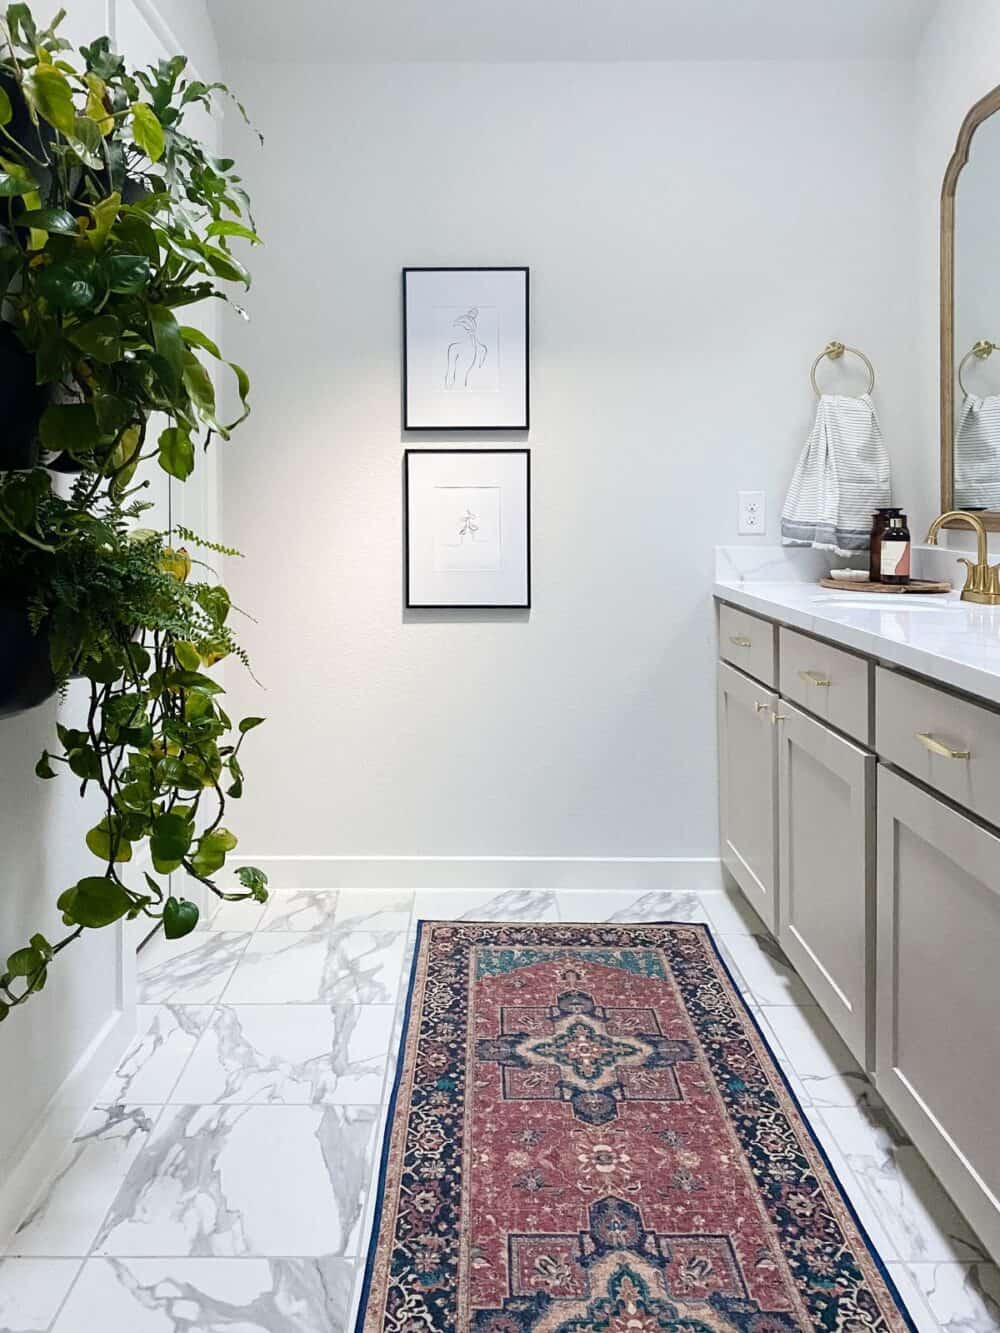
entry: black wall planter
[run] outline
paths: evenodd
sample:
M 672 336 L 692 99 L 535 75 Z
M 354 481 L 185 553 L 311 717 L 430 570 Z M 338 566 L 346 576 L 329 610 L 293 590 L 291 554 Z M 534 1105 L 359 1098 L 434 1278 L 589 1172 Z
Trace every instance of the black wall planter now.
M 48 636 L 44 631 L 37 635 L 33 634 L 23 607 L 0 602 L 0 717 L 12 715 L 39 705 L 55 693 L 56 685 L 51 668 Z
M 49 399 L 50 387 L 35 385 L 35 359 L 24 349 L 9 323 L 0 321 L 0 422 L 4 423 L 0 435 L 0 470 L 25 469 L 38 462 L 38 425 Z

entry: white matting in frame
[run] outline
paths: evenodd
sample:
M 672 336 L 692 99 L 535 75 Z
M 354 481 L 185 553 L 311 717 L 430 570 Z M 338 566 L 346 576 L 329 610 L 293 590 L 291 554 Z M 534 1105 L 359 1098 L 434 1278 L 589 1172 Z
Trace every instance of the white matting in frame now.
M 526 267 L 512 268 L 407 268 L 403 270 L 404 366 L 404 428 L 410 430 L 529 429 L 528 312 L 529 272 Z
M 404 462 L 406 520 L 406 605 L 411 608 L 464 608 L 487 609 L 530 607 L 530 455 L 528 449 L 478 449 L 428 450 L 406 450 Z

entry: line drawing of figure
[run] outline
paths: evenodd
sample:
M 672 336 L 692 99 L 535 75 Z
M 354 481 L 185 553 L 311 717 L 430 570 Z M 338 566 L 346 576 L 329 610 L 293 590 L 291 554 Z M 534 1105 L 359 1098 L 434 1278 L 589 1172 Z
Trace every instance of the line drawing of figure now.
M 479 530 L 478 516 L 472 510 L 467 508 L 461 525 L 459 529 L 459 539 L 463 541 L 467 534 L 474 543 L 476 539 L 475 535 Z
M 469 378 L 473 370 L 482 368 L 486 361 L 488 353 L 487 345 L 480 339 L 478 329 L 479 309 L 473 306 L 453 321 L 453 327 L 464 331 L 463 335 L 458 337 L 449 344 L 447 351 L 447 368 L 444 387 L 451 389 L 455 388 L 458 375 L 463 374 L 462 383 L 465 388 L 469 388 Z M 464 373 L 460 370 L 464 365 Z

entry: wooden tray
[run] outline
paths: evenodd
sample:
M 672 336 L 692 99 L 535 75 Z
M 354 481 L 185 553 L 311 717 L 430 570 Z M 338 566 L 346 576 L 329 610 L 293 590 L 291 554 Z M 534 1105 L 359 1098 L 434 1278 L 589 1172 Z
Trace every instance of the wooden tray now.
M 912 580 L 906 584 L 890 584 L 879 582 L 848 580 L 838 580 L 827 577 L 820 580 L 821 586 L 846 593 L 899 594 L 926 594 L 947 593 L 952 591 L 952 586 L 948 582 Z

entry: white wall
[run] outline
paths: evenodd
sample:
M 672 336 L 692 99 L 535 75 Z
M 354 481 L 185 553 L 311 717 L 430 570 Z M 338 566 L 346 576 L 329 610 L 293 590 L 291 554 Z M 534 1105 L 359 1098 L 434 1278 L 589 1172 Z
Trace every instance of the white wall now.
M 128 952 L 120 929 L 90 932 L 66 950 L 52 969 L 46 990 L 12 1014 L 0 1027 L 0 1058 L 4 1087 L 10 1090 L 0 1124 L 0 1227 L 17 1207 L 14 1167 L 21 1166 L 16 1188 L 29 1189 L 33 1170 L 50 1164 L 39 1160 L 39 1130 L 53 1131 L 53 1116 L 44 1113 L 58 1105 L 56 1134 L 73 1131 L 75 1112 L 85 1109 L 103 1069 L 128 1038 L 132 1004 Z M 43 748 L 56 748 L 55 719 L 77 726 L 86 690 L 74 683 L 64 706 L 52 703 L 14 718 L 0 719 L 0 952 L 5 955 L 40 930 L 53 942 L 66 933 L 55 907 L 56 896 L 95 865 L 82 840 L 86 831 L 99 817 L 94 801 L 80 802 L 77 785 L 66 776 L 45 784 L 33 777 L 33 768 Z M 143 64 L 179 47 L 169 31 L 177 23 L 177 37 L 206 78 L 218 77 L 218 56 L 203 0 L 169 0 L 167 26 L 147 0 L 76 0 L 63 31 L 76 44 L 113 29 L 130 61 Z M 69 1087 L 65 1081 L 76 1068 L 80 1077 Z M 164 504 L 158 519 L 165 522 Z
M 225 455 L 224 532 L 250 556 L 228 574 L 243 604 L 260 619 L 244 631 L 267 695 L 233 672 L 228 680 L 244 710 L 271 716 L 248 748 L 241 851 L 251 856 L 716 857 L 714 628 L 708 591 L 715 543 L 734 540 L 738 489 L 765 489 L 771 542 L 788 479 L 811 419 L 810 359 L 833 336 L 863 346 L 881 371 L 879 401 L 891 450 L 911 437 L 912 218 L 910 68 L 902 63 L 694 64 L 323 65 L 235 64 L 226 70 L 266 134 L 263 152 L 234 135 L 268 247 L 252 257 L 256 280 L 239 354 L 255 377 L 254 417 Z M 400 266 L 438 263 L 531 265 L 534 610 L 529 614 L 402 612 L 401 471 L 402 448 L 436 441 L 400 432 Z M 278 865 L 285 877 L 331 878 L 337 870 Z M 494 884 L 504 868 L 490 863 L 460 872 Z M 627 885 L 636 868 L 622 865 L 613 882 Z M 384 865 L 382 878 L 412 874 Z
M 940 194 L 945 171 L 953 151 L 960 126 L 971 106 L 1000 82 L 1000 10 L 993 0 L 941 0 L 927 27 L 916 58 L 913 108 L 915 161 L 916 289 L 918 298 L 917 357 L 918 374 L 911 379 L 919 416 L 914 441 L 912 478 L 906 493 L 915 531 L 939 512 L 939 286 Z M 1000 546 L 1000 536 L 993 534 L 992 543 Z

